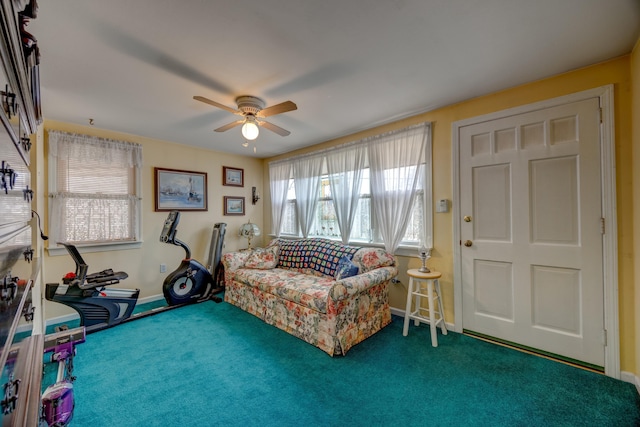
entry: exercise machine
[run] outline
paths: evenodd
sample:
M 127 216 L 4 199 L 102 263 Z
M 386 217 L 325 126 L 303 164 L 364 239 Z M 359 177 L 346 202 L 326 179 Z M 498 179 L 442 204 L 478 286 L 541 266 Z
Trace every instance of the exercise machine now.
M 86 333 L 90 333 L 188 304 L 196 303 L 212 299 L 216 302 L 222 301 L 216 295 L 224 290 L 220 262 L 226 224 L 218 223 L 214 225 L 209 254 L 209 270 L 197 261 L 192 259 L 189 247 L 183 242 L 176 238 L 178 222 L 181 214 L 177 211 L 171 211 L 165 221 L 160 237 L 161 242 L 180 246 L 185 250 L 186 256 L 181 262 L 177 269 L 168 275 L 163 284 L 163 294 L 168 305 L 143 312 L 133 314 L 140 293 L 140 289 L 118 289 L 109 287 L 129 277 L 126 272 L 114 272 L 111 268 L 92 274 L 87 274 L 88 266 L 74 245 L 67 243 L 58 243 L 65 247 L 76 264 L 75 272 L 67 274 L 63 279 L 63 284 L 55 283 L 46 283 L 45 299 L 71 306 L 80 316 L 80 324 L 86 328 Z
M 42 396 L 42 408 L 41 417 L 48 427 L 65 427 L 72 421 L 74 405 L 73 383 L 76 379 L 73 375 L 73 362 L 76 352 L 75 345 L 85 342 L 85 331 L 84 327 L 69 329 L 46 335 L 44 345 L 44 354 L 51 353 L 50 362 L 58 362 L 57 374 L 55 383 L 47 387 Z
M 214 289 L 218 291 L 222 289 L 220 274 L 220 260 L 226 227 L 225 223 L 218 223 L 214 225 L 209 252 L 210 256 L 208 268 L 192 258 L 189 247 L 183 242 L 176 238 L 177 228 L 180 217 L 180 211 L 171 211 L 166 220 L 160 236 L 160 242 L 179 246 L 185 250 L 185 257 L 177 268 L 166 277 L 163 284 L 163 293 L 169 305 L 183 304 L 198 300 L 207 295 Z

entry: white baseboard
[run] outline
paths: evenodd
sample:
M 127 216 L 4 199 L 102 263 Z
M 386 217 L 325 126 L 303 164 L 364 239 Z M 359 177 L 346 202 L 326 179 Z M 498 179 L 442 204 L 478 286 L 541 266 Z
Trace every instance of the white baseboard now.
M 56 317 L 45 321 L 45 327 L 52 325 L 64 324 L 64 323 L 79 319 L 79 315 L 76 313 L 72 313 L 74 314 L 70 314 Z M 20 333 L 30 331 L 32 331 L 32 325 L 28 324 L 20 324 L 16 330 L 16 333 Z
M 74 313 L 70 314 L 56 317 L 46 320 L 46 326 L 56 325 L 61 324 L 79 319 L 79 315 L 77 313 Z
M 163 294 L 158 294 L 156 295 L 155 295 L 139 299 L 138 300 L 138 304 L 143 304 L 165 299 Z
M 621 371 L 620 375 L 620 379 L 623 381 L 628 382 L 635 385 L 637 391 L 640 396 L 640 377 L 637 376 L 630 372 L 622 371 Z
M 404 317 L 405 311 L 403 310 L 392 307 L 390 307 L 391 314 L 394 315 L 405 318 Z

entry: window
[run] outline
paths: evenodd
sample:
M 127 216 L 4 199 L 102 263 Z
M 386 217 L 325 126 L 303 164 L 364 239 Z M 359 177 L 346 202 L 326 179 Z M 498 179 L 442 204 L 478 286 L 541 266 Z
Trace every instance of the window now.
M 295 183 L 293 179 L 289 179 L 289 185 L 287 191 L 287 200 L 284 209 L 281 231 L 283 233 L 281 234 L 298 236 L 299 234 L 298 220 L 297 219 L 296 212 L 295 187 Z
M 373 216 L 371 210 L 371 197 L 369 174 L 368 168 L 363 171 L 363 176 L 355 219 L 349 241 L 356 242 L 381 243 L 380 236 L 375 233 L 375 225 L 372 221 Z M 312 228 L 311 237 L 322 237 L 340 240 L 339 226 L 337 220 L 329 183 L 328 175 L 322 175 L 321 184 L 314 224 Z M 421 179 L 420 181 L 410 219 L 402 242 L 402 246 L 418 246 L 423 234 L 422 230 L 426 225 L 424 219 L 424 191 Z M 281 232 L 283 235 L 300 236 L 295 207 L 295 180 L 290 179 L 287 201 Z
M 49 131 L 49 161 L 50 251 L 57 248 L 56 242 L 69 242 L 99 250 L 99 247 L 140 244 L 140 220 L 141 216 L 140 187 L 140 170 L 142 163 L 142 147 L 138 144 L 54 131 Z
M 341 240 L 340 222 L 336 211 L 338 207 L 344 210 L 347 205 L 352 214 L 355 205 L 355 216 L 348 237 L 349 242 L 383 244 L 388 248 L 407 247 L 417 247 L 423 243 L 429 246 L 432 241 L 431 159 L 430 126 L 425 124 L 382 135 L 376 139 L 365 140 L 332 149 L 331 154 L 316 153 L 312 155 L 325 157 L 315 201 L 315 207 L 312 225 L 306 235 Z M 282 207 L 282 218 L 280 234 L 299 237 L 303 234 L 299 225 L 297 203 L 305 203 L 296 199 L 295 178 L 287 173 L 279 179 L 289 176 L 286 200 L 282 199 L 283 205 L 274 204 L 274 208 Z M 355 154 L 359 149 L 354 149 L 356 144 L 370 154 L 355 162 Z M 282 168 L 285 162 L 300 161 L 298 157 L 270 164 L 270 168 Z M 348 201 L 349 205 L 333 199 L 332 184 L 336 190 L 342 192 L 342 201 Z M 343 153 L 351 157 L 347 160 L 340 157 Z M 334 172 L 331 176 L 327 170 L 333 167 Z M 281 195 L 286 185 L 283 181 Z M 329 160 L 335 163 L 330 168 Z M 377 186 L 372 188 L 374 180 Z M 350 189 L 346 194 L 344 188 Z M 336 206 L 338 202 L 344 206 Z

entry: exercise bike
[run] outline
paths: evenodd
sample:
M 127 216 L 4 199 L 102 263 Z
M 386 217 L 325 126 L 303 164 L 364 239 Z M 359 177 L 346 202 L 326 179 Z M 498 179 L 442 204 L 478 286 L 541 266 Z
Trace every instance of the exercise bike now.
M 180 246 L 186 251 L 186 257 L 181 262 L 177 269 L 168 275 L 163 284 L 163 293 L 168 306 L 159 307 L 149 311 L 133 314 L 140 293 L 140 289 L 117 289 L 109 287 L 129 277 L 126 272 L 114 272 L 111 268 L 92 274 L 87 274 L 88 266 L 74 245 L 67 243 L 58 243 L 65 247 L 76 264 L 76 272 L 67 274 L 63 279 L 63 284 L 55 283 L 46 283 L 45 299 L 64 304 L 71 307 L 79 313 L 81 326 L 89 333 L 189 304 L 201 302 L 211 299 L 218 303 L 222 299 L 216 295 L 224 290 L 220 260 L 226 228 L 226 224 L 218 223 L 214 226 L 209 253 L 209 270 L 197 261 L 190 258 L 190 248 L 176 237 L 180 215 L 179 211 L 171 211 L 166 219 L 160 237 L 161 242 Z
M 207 268 L 197 261 L 191 258 L 190 248 L 183 242 L 176 238 L 177 228 L 180 216 L 180 211 L 171 211 L 166 220 L 160 236 L 160 242 L 176 245 L 184 249 L 185 256 L 178 268 L 169 274 L 163 282 L 163 293 L 169 305 L 178 305 L 200 300 L 204 296 L 208 296 L 213 290 L 213 294 L 221 292 L 223 288 L 222 269 L 220 262 L 221 254 L 226 227 L 226 223 L 215 223 L 209 251 L 210 256 Z M 221 301 L 220 297 L 211 296 L 217 302 Z

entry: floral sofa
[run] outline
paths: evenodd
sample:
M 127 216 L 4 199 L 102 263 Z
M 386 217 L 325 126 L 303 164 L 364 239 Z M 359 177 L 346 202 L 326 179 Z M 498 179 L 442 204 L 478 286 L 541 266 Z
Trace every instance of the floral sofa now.
M 221 259 L 225 269 L 225 301 L 232 304 L 289 333 L 321 349 L 331 355 L 345 355 L 351 347 L 369 337 L 390 323 L 391 315 L 388 300 L 388 284 L 397 274 L 394 257 L 383 249 L 351 247 L 326 239 L 311 239 L 293 240 L 275 239 L 265 248 L 224 254 Z

